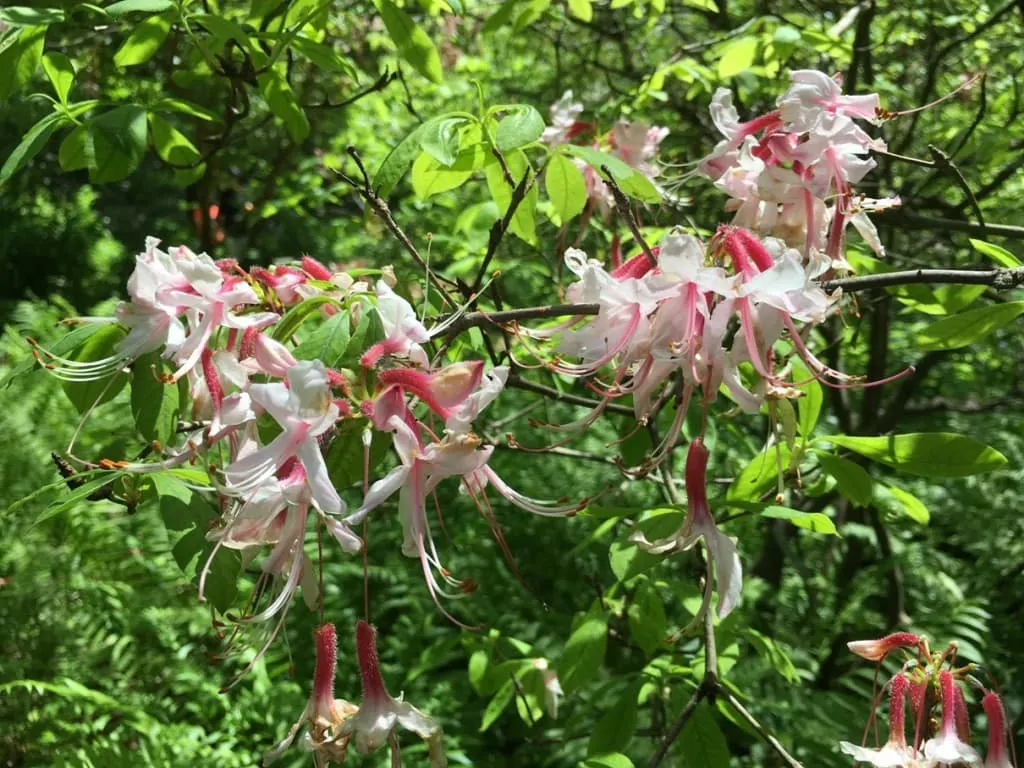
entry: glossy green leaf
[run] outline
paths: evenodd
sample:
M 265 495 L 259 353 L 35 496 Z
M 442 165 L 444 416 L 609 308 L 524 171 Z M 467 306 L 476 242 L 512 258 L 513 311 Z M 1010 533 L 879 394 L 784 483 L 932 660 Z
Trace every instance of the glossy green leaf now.
M 88 501 L 88 497 L 114 482 L 124 474 L 119 472 L 101 472 L 97 473 L 88 473 L 87 478 L 75 476 L 83 483 L 63 494 L 49 504 L 36 516 L 34 524 L 39 524 Z
M 135 66 L 147 62 L 158 52 L 169 35 L 171 28 L 171 21 L 167 16 L 157 15 L 146 19 L 136 26 L 122 44 L 114 56 L 114 64 L 123 67 Z
M 145 109 L 136 105 L 122 105 L 91 119 L 87 124 L 94 145 L 95 165 L 90 168 L 90 180 L 98 183 L 118 181 L 130 175 L 138 166 L 146 150 L 147 134 L 147 117 Z
M 119 0 L 119 1 L 105 7 L 107 14 L 114 17 L 131 13 L 160 13 L 174 8 L 174 3 L 170 0 Z
M 1007 459 L 998 451 L 967 436 L 949 433 L 910 433 L 876 437 L 862 437 L 842 435 L 824 437 L 820 439 L 849 449 L 872 460 L 892 466 L 907 473 L 931 477 L 962 477 L 997 470 L 1006 465 Z
M 328 367 L 335 368 L 344 354 L 350 340 L 350 318 L 348 312 L 337 312 L 324 321 L 294 351 L 294 356 L 300 360 L 320 360 Z
M 583 211 L 588 198 L 586 183 L 581 171 L 574 161 L 560 154 L 554 154 L 549 158 L 544 171 L 545 191 L 563 225 Z
M 354 66 L 349 60 L 342 56 L 331 46 L 311 40 L 305 37 L 297 36 L 290 41 L 289 46 L 301 56 L 309 60 L 324 72 L 347 75 L 354 78 L 358 76 L 358 72 Z
M 118 371 L 110 375 L 92 381 L 62 381 L 62 387 L 66 395 L 79 412 L 83 414 L 95 405 L 108 402 L 118 395 L 128 382 L 128 376 L 124 372 Z M 106 325 L 89 337 L 69 358 L 77 362 L 93 362 L 105 359 L 113 355 L 119 343 L 126 335 L 124 329 L 116 325 Z
M 718 59 L 717 72 L 719 78 L 723 80 L 733 77 L 749 69 L 753 66 L 756 57 L 758 45 L 758 37 L 744 36 L 727 44 Z
M 413 165 L 411 177 L 414 192 L 418 198 L 423 199 L 459 187 L 470 178 L 475 170 L 482 168 L 488 162 L 496 162 L 486 151 L 483 145 L 479 144 L 460 153 L 448 168 L 426 152 L 422 152 Z
M 525 146 L 539 139 L 545 128 L 545 122 L 540 113 L 533 107 L 529 105 L 517 105 L 507 110 L 507 115 L 498 122 L 494 136 L 495 144 L 500 151 L 505 152 Z
M 928 525 L 930 518 L 930 513 L 926 505 L 917 497 L 909 492 L 894 486 L 887 485 L 881 488 L 890 496 L 894 503 L 893 505 L 885 505 L 892 510 L 904 515 L 922 525 Z
M 677 749 L 682 755 L 686 766 L 700 766 L 700 768 L 728 768 L 730 764 L 730 755 L 726 739 L 716 721 L 713 708 L 702 702 L 695 709 L 686 723 L 680 735 Z
M 637 722 L 637 700 L 639 685 L 631 684 L 619 697 L 613 706 L 603 714 L 594 727 L 587 748 L 587 754 L 597 756 L 625 751 L 635 733 Z
M 78 125 L 67 134 L 61 144 L 58 153 L 58 158 L 61 169 L 67 171 L 81 170 L 89 167 L 95 163 L 95 153 L 91 135 L 85 125 Z
M 66 55 L 55 51 L 51 51 L 43 56 L 42 62 L 43 68 L 53 87 L 59 101 L 63 104 L 67 104 L 67 98 L 75 78 L 75 71 L 72 63 Z
M 164 472 L 150 475 L 153 485 L 153 493 L 159 506 L 160 513 L 172 545 L 172 553 L 178 565 L 185 574 L 196 581 L 209 560 L 216 544 L 207 540 L 206 534 L 219 514 L 200 494 L 190 489 L 182 480 Z M 206 579 L 204 596 L 222 613 L 229 609 L 237 593 L 237 579 L 241 566 L 239 553 L 222 546 L 211 560 Z
M 65 17 L 65 12 L 58 8 L 36 8 L 24 6 L 10 6 L 0 9 L 0 21 L 17 27 L 44 26 L 62 22 Z
M 773 505 L 765 508 L 759 514 L 763 517 L 786 520 L 795 526 L 816 533 L 828 535 L 839 535 L 833 520 L 823 513 L 811 513 L 780 506 Z
M 422 150 L 435 159 L 441 166 L 450 167 L 455 163 L 459 153 L 461 140 L 462 128 L 469 122 L 466 117 L 456 116 L 452 117 L 443 117 L 432 123 L 424 132 L 421 139 Z
M 276 70 L 270 70 L 257 78 L 262 94 L 273 114 L 283 122 L 292 140 L 297 143 L 301 142 L 309 135 L 310 125 L 307 117 L 283 74 Z
M 154 149 L 159 156 L 169 163 L 177 165 L 187 165 L 198 162 L 200 155 L 199 151 L 186 136 L 165 120 L 154 113 L 149 113 L 149 119 L 150 135 Z
M 661 195 L 651 181 L 641 173 L 617 157 L 593 148 L 573 145 L 566 145 L 561 148 L 566 152 L 583 160 L 598 172 L 603 177 L 605 167 L 621 190 L 626 195 L 644 202 L 657 202 L 661 201 Z
M 762 495 L 766 493 L 777 485 L 780 473 L 787 468 L 790 460 L 790 449 L 782 442 L 772 446 L 754 457 L 750 461 L 728 488 L 727 498 L 731 500 L 741 500 L 758 501 Z
M 513 680 L 509 679 L 497 692 L 488 704 L 484 711 L 479 731 L 484 733 L 496 721 L 511 702 L 515 695 L 515 684 Z
M 319 316 L 321 308 L 328 304 L 344 310 L 344 305 L 338 299 L 324 295 L 319 295 L 308 298 L 289 308 L 283 316 L 272 328 L 271 336 L 277 341 L 283 342 L 291 338 L 306 321 L 313 317 Z
M 43 26 L 26 26 L 9 34 L 16 35 L 14 40 L 0 55 L 0 103 L 4 102 L 12 95 L 22 90 L 32 79 L 39 67 L 42 58 L 47 28 Z
M 0 170 L 0 187 L 15 173 L 28 163 L 45 145 L 52 133 L 67 119 L 59 113 L 55 112 L 45 116 L 32 126 L 7 158 Z
M 597 755 L 588 757 L 582 764 L 585 768 L 634 768 L 634 764 L 627 756 L 620 753 L 608 753 L 610 754 Z
M 500 7 L 490 14 L 482 29 L 482 33 L 486 35 L 492 34 L 513 20 L 516 9 L 521 4 L 521 0 L 504 0 Z
M 151 352 L 138 358 L 133 365 L 131 385 L 131 409 L 136 428 L 146 441 L 163 446 L 169 445 L 174 436 L 181 413 L 182 402 L 188 402 L 187 380 L 183 378 L 176 383 L 165 383 L 158 377 L 164 372 L 171 372 L 171 366 L 162 360 L 158 352 Z
M 375 0 L 377 6 L 388 32 L 398 51 L 399 55 L 425 77 L 435 83 L 442 83 L 443 73 L 440 56 L 429 35 L 415 23 L 409 15 L 389 0 Z
M 592 0 L 568 0 L 568 7 L 571 14 L 582 21 L 587 22 L 591 22 L 593 15 L 593 11 Z
M 990 258 L 995 263 L 1005 268 L 1016 268 L 1022 266 L 1022 262 L 1013 254 L 1007 250 L 999 246 L 983 241 L 971 238 L 969 241 L 975 250 Z
M 791 362 L 794 379 L 804 383 L 797 387 L 805 395 L 797 400 L 798 419 L 797 424 L 801 435 L 805 438 L 809 437 L 812 433 L 819 420 L 824 401 L 824 393 L 822 385 L 801 360 L 794 358 Z
M 1008 325 L 1024 312 L 1024 301 L 1016 301 L 985 306 L 963 312 L 933 323 L 917 336 L 917 345 L 923 350 L 948 350 L 957 349 L 974 343 L 997 330 Z
M 217 114 L 202 106 L 183 99 L 172 97 L 164 97 L 157 100 L 150 105 L 150 112 L 176 112 L 200 119 L 209 122 L 219 122 L 220 118 Z
M 409 134 L 389 152 L 374 176 L 373 185 L 380 195 L 386 198 L 391 194 L 397 184 L 408 170 L 413 161 L 420 153 L 423 141 L 435 128 L 436 124 L 447 118 L 443 116 L 426 121 Z
M 508 230 L 531 245 L 537 243 L 535 212 L 538 195 L 536 184 L 533 184 L 515 211 Z M 486 166 L 486 177 L 488 188 L 503 217 L 511 205 L 513 190 L 505 178 L 499 163 L 495 162 Z M 506 162 L 512 177 L 516 184 L 520 183 L 526 173 L 532 173 L 526 155 L 520 150 L 514 150 L 505 156 Z
M 656 587 L 648 580 L 643 580 L 634 595 L 628 610 L 628 620 L 631 636 L 649 658 L 665 641 L 667 630 L 667 619 L 664 603 Z M 610 747 L 599 751 L 618 751 L 622 746 Z
M 575 629 L 564 646 L 558 665 L 558 674 L 560 683 L 565 694 L 570 695 L 595 677 L 603 665 L 607 641 L 607 617 L 598 611 L 592 611 Z
M 828 453 L 815 451 L 816 455 L 823 470 L 836 479 L 840 494 L 855 504 L 862 507 L 870 505 L 873 495 L 873 482 L 869 473 L 861 466 L 847 459 Z

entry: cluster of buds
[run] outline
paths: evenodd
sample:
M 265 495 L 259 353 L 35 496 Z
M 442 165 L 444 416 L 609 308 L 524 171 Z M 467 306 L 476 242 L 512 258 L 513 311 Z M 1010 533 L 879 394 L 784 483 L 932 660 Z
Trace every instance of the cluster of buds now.
M 1001 698 L 976 679 L 974 665 L 956 667 L 956 645 L 952 644 L 942 652 L 931 652 L 926 638 L 907 632 L 899 632 L 878 640 L 850 642 L 849 647 L 854 653 L 880 664 L 890 654 L 903 649 L 912 650 L 902 667 L 886 684 L 889 694 L 889 733 L 887 741 L 876 749 L 841 741 L 840 749 L 858 761 L 881 768 L 951 768 L 955 766 L 983 766 L 987 768 L 1015 768 L 1007 747 L 1008 739 L 1006 714 Z M 985 761 L 971 744 L 968 705 L 964 688 L 976 690 L 981 696 L 981 704 L 988 721 L 988 746 Z M 910 725 L 911 741 L 907 739 L 906 706 L 908 699 L 912 718 Z
M 851 223 L 878 254 L 885 253 L 877 233 L 866 213 L 900 205 L 900 198 L 872 199 L 856 194 L 853 188 L 876 164 L 869 152 L 886 150 L 884 141 L 869 136 L 854 120 L 878 124 L 884 116 L 877 94 L 845 95 L 841 93 L 841 76 L 832 77 L 815 70 L 798 70 L 791 74 L 792 85 L 778 100 L 776 110 L 741 123 L 728 89 L 717 90 L 711 103 L 711 117 L 724 138 L 700 164 L 700 170 L 731 198 L 726 208 L 735 212 L 733 223 L 761 234 L 778 236 L 823 271 L 848 268 L 843 256 L 843 232 Z
M 380 672 L 375 629 L 361 619 L 356 626 L 356 651 L 362 686 L 362 699 L 358 706 L 334 697 L 334 683 L 337 649 L 336 632 L 333 624 L 325 624 L 313 632 L 316 649 L 316 660 L 312 692 L 302 715 L 279 744 L 264 755 L 263 765 L 267 766 L 278 759 L 291 745 L 300 729 L 306 727 L 302 742 L 303 749 L 312 752 L 317 768 L 335 763 L 344 764 L 349 746 L 353 745 L 357 753 L 365 755 L 374 753 L 387 743 L 391 749 L 392 765 L 401 765 L 400 747 L 396 732 L 398 726 L 413 732 L 427 742 L 430 768 L 445 768 L 447 762 L 442 745 L 442 729 L 435 720 L 403 700 L 401 696 L 396 699 L 389 694 Z
M 652 180 L 660 175 L 660 169 L 654 160 L 660 145 L 669 132 L 668 128 L 649 125 L 640 121 L 617 120 L 611 130 L 602 136 L 597 135 L 597 124 L 578 120 L 585 108 L 583 104 L 574 100 L 573 91 L 567 90 L 561 99 L 550 106 L 550 126 L 542 133 L 541 140 L 552 147 L 562 144 L 585 142 L 594 149 L 606 149 L 613 155 Z M 612 194 L 594 167 L 576 158 L 576 163 L 583 175 L 588 193 L 588 200 L 607 218 L 615 204 Z

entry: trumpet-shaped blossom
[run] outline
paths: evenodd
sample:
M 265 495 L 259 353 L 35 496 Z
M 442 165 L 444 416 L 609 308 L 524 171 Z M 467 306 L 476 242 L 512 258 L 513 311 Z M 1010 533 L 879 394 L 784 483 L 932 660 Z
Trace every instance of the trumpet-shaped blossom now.
M 796 132 L 812 131 L 826 115 L 843 115 L 879 123 L 880 103 L 878 94 L 846 95 L 842 93 L 840 76 L 831 77 L 817 70 L 796 70 L 791 73 L 792 85 L 778 100 L 779 113 L 787 128 Z
M 850 651 L 868 660 L 877 662 L 882 660 L 890 653 L 900 648 L 909 647 L 918 647 L 922 641 L 921 636 L 908 632 L 897 632 L 875 640 L 850 641 L 846 644 Z
M 999 696 L 993 692 L 986 692 L 982 700 L 982 705 L 988 721 L 988 748 L 984 764 L 984 768 L 1014 768 L 1007 751 L 1007 727 L 1005 710 Z
M 690 550 L 702 538 L 707 548 L 709 564 L 713 567 L 719 596 L 717 611 L 719 617 L 725 617 L 738 605 L 742 589 L 742 568 L 735 545 L 735 540 L 722 533 L 718 528 L 711 514 L 707 498 L 706 481 L 709 452 L 699 436 L 690 443 L 686 463 L 685 475 L 687 498 L 687 515 L 680 529 L 672 536 L 651 542 L 641 533 L 634 534 L 632 538 L 641 548 L 654 554 Z M 701 615 L 710 603 L 711 589 L 710 579 L 706 589 Z
M 925 742 L 923 749 L 926 758 L 940 764 L 977 766 L 981 764 L 981 759 L 977 752 L 968 744 L 962 741 L 956 726 L 956 683 L 951 672 L 945 669 L 939 672 L 939 681 L 941 694 L 942 718 L 939 733 L 933 738 Z
M 411 305 L 404 299 L 396 294 L 384 280 L 378 280 L 375 289 L 377 299 L 376 310 L 381 320 L 385 333 L 385 338 L 365 351 L 362 356 L 361 363 L 364 367 L 373 368 L 383 355 L 394 355 L 407 358 L 415 364 L 425 367 L 429 364 L 426 355 L 420 345 L 430 340 L 430 334 L 420 321 Z
M 290 729 L 285 738 L 271 750 L 264 754 L 263 765 L 268 766 L 279 758 L 291 745 L 300 728 L 307 726 L 303 747 L 313 752 L 315 765 L 320 768 L 333 762 L 344 763 L 347 744 L 347 739 L 337 739 L 334 734 L 339 725 L 358 711 L 358 707 L 344 700 L 334 698 L 334 682 L 336 662 L 336 632 L 333 624 L 328 623 L 314 630 L 313 635 L 316 651 L 316 658 L 312 691 L 302 715 Z
M 362 698 L 357 712 L 340 723 L 335 738 L 341 740 L 353 739 L 356 751 L 362 754 L 372 754 L 387 742 L 392 750 L 392 766 L 400 765 L 399 744 L 395 730 L 399 726 L 415 733 L 427 742 L 431 768 L 443 768 L 448 764 L 443 748 L 441 727 L 434 719 L 399 698 L 393 698 L 388 692 L 380 672 L 376 643 L 376 631 L 366 622 L 360 619 L 356 628 L 356 647 L 362 687 Z
M 877 768 L 904 768 L 915 763 L 920 756 L 916 751 L 907 745 L 905 733 L 905 702 L 910 683 L 905 675 L 899 673 L 890 681 L 889 726 L 889 736 L 885 745 L 878 749 L 870 749 L 847 742 L 841 742 L 840 747 L 843 753 L 848 754 L 859 762 L 869 763 Z
M 313 503 L 323 512 L 335 514 L 344 512 L 344 505 L 330 480 L 317 438 L 331 428 L 339 416 L 339 407 L 331 399 L 329 379 L 325 366 L 319 360 L 298 362 L 287 371 L 287 383 L 253 384 L 248 391 L 252 401 L 267 411 L 283 429 L 272 442 L 233 462 L 224 471 L 228 491 L 243 497 L 260 486 L 291 458 L 297 457 L 304 469 L 311 491 Z

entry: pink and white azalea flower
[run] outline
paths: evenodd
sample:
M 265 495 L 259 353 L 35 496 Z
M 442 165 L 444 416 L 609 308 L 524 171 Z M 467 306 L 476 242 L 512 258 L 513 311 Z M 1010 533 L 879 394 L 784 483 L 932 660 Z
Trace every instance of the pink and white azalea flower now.
M 445 768 L 447 761 L 442 742 L 442 730 L 436 720 L 399 698 L 393 698 L 388 692 L 380 672 L 376 643 L 376 631 L 366 622 L 359 619 L 356 629 L 356 648 L 362 686 L 362 696 L 357 712 L 343 720 L 336 730 L 335 740 L 342 743 L 353 739 L 356 752 L 365 755 L 375 753 L 385 742 L 390 745 L 392 752 L 392 765 L 400 765 L 399 744 L 395 730 L 399 726 L 413 732 L 427 742 L 430 768 Z
M 982 700 L 982 706 L 986 714 L 988 722 L 988 748 L 985 761 L 984 768 L 1014 768 L 1007 751 L 1007 729 L 1006 714 L 1000 697 L 992 691 L 986 692 Z
M 383 355 L 393 355 L 407 358 L 415 364 L 424 367 L 428 365 L 427 356 L 420 345 L 430 340 L 430 334 L 418 318 L 415 311 L 407 301 L 396 294 L 384 280 L 378 280 L 375 287 L 377 300 L 376 309 L 385 331 L 385 338 L 365 351 L 360 362 L 364 367 L 373 368 Z
M 905 674 L 897 673 L 890 682 L 889 725 L 889 736 L 885 745 L 878 749 L 872 749 L 845 742 L 840 743 L 841 751 L 858 761 L 868 763 L 878 768 L 904 768 L 915 763 L 921 755 L 907 745 L 905 733 L 905 703 L 910 684 Z
M 792 86 L 778 99 L 779 112 L 788 130 L 796 132 L 805 132 L 814 130 L 825 115 L 842 115 L 875 123 L 879 123 L 880 103 L 878 94 L 852 95 L 843 95 L 841 85 L 841 76 L 831 77 L 817 70 L 796 70 L 791 73 Z
M 942 719 L 939 733 L 924 744 L 923 750 L 927 759 L 939 764 L 979 766 L 981 762 L 980 756 L 970 745 L 962 741 L 956 727 L 956 683 L 951 672 L 944 669 L 939 674 L 942 708 Z
M 656 164 L 650 162 L 657 153 L 660 144 L 669 133 L 669 129 L 664 127 L 652 127 L 642 122 L 618 121 L 613 127 L 610 139 L 614 154 L 648 178 L 652 179 L 660 175 L 660 170 Z
M 550 106 L 550 126 L 546 127 L 541 135 L 540 140 L 551 146 L 555 146 L 566 143 L 572 139 L 575 134 L 579 132 L 581 125 L 577 119 L 584 109 L 584 104 L 574 101 L 573 90 L 567 90 L 559 100 Z
M 339 415 L 338 405 L 332 401 L 328 375 L 323 363 L 318 361 L 299 361 L 287 371 L 287 383 L 253 384 L 248 391 L 252 401 L 268 412 L 282 428 L 282 432 L 271 443 L 232 463 L 224 471 L 227 490 L 234 495 L 245 496 L 261 486 L 292 457 L 297 457 L 303 466 L 311 489 L 313 502 L 324 512 L 331 514 L 344 513 L 344 504 L 330 480 L 317 439 L 333 426 Z
M 879 662 L 892 652 L 903 647 L 917 648 L 922 640 L 920 636 L 909 632 L 897 632 L 875 640 L 852 641 L 847 643 L 848 650 L 868 660 Z

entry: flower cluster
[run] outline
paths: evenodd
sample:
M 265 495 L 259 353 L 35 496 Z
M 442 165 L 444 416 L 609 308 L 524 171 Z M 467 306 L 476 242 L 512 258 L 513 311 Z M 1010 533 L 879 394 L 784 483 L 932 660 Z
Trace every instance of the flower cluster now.
M 856 193 L 854 187 L 876 164 L 869 152 L 886 150 L 884 141 L 869 136 L 855 121 L 880 122 L 883 115 L 877 94 L 845 95 L 841 93 L 841 79 L 813 70 L 798 70 L 791 74 L 792 86 L 778 99 L 777 109 L 742 123 L 732 101 L 731 90 L 718 89 L 709 108 L 715 126 L 725 138 L 700 162 L 700 170 L 731 198 L 725 208 L 735 212 L 733 223 L 761 234 L 779 237 L 806 257 L 821 263 L 821 271 L 848 268 L 843 258 L 843 231 L 851 223 L 878 254 L 885 252 L 867 213 L 900 204 L 899 198 L 870 199 Z
M 550 107 L 550 126 L 542 133 L 541 140 L 553 147 L 587 138 L 589 146 L 595 149 L 607 149 L 614 156 L 652 180 L 660 175 L 660 169 L 654 160 L 660 145 L 669 132 L 668 128 L 649 125 L 640 121 L 618 120 L 605 136 L 595 136 L 597 125 L 578 120 L 584 109 L 584 105 L 574 100 L 573 91 L 567 90 L 562 97 Z M 611 192 L 596 170 L 590 165 L 576 157 L 576 164 L 584 176 L 589 200 L 606 218 L 612 209 L 614 202 Z
M 927 639 L 910 633 L 901 632 L 873 641 L 857 641 L 849 644 L 851 651 L 880 664 L 888 655 L 903 647 L 916 651 L 886 684 L 889 694 L 889 733 L 887 741 L 881 747 L 871 748 L 841 741 L 840 749 L 859 762 L 882 768 L 942 768 L 956 766 L 984 766 L 988 768 L 1014 768 L 1007 749 L 1007 720 L 1001 697 L 974 678 L 974 666 L 956 667 L 956 648 L 953 644 L 942 652 L 931 653 Z M 981 694 L 981 704 L 988 721 L 988 747 L 984 764 L 978 751 L 972 746 L 965 686 Z M 908 742 L 905 718 L 908 699 L 912 718 L 909 731 L 913 735 Z

